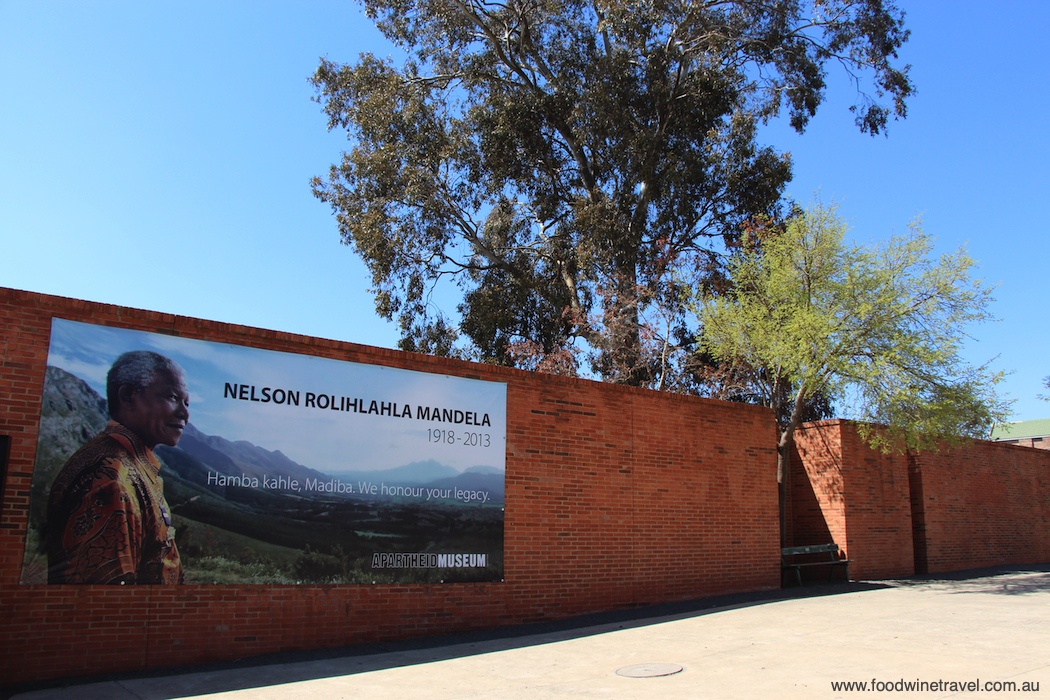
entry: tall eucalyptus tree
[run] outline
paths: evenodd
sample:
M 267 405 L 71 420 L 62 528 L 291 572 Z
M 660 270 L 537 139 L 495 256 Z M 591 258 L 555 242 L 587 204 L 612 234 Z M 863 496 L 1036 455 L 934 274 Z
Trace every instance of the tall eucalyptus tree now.
M 754 216 L 775 214 L 791 172 L 790 155 L 756 143 L 757 125 L 783 112 L 800 133 L 824 99 L 828 71 L 840 69 L 857 85 L 856 122 L 861 131 L 878 135 L 892 118 L 903 117 L 913 88 L 907 68 L 893 65 L 908 35 L 901 12 L 884 0 L 502 0 L 365 0 L 366 11 L 386 36 L 410 56 L 401 66 L 366 53 L 347 66 L 323 60 L 313 79 L 332 130 L 346 130 L 351 146 L 326 177 L 313 180 L 314 195 L 334 207 L 342 237 L 369 265 L 378 314 L 401 322 L 403 349 L 452 353 L 456 334 L 466 334 L 478 359 L 515 365 L 526 355 L 566 360 L 551 364 L 571 372 L 573 344 L 580 338 L 591 351 L 592 369 L 605 379 L 635 385 L 672 387 L 670 349 L 688 333 L 680 282 L 716 265 L 721 239 L 739 236 L 742 223 Z M 459 330 L 428 309 L 428 294 L 441 278 L 452 278 L 464 289 Z

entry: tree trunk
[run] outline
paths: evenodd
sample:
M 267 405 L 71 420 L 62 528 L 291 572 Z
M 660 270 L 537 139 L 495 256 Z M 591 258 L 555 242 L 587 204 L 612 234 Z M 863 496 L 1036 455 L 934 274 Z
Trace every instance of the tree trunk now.
M 778 445 L 777 479 L 778 485 L 778 502 L 780 533 L 780 545 L 782 548 L 788 546 L 787 541 L 786 484 L 786 477 L 790 463 L 790 456 L 791 444 L 786 447 L 782 445 Z
M 794 446 L 794 432 L 800 424 L 804 406 L 807 396 L 806 385 L 804 382 L 797 391 L 790 418 L 781 435 L 777 448 L 778 457 L 777 464 L 777 475 L 779 502 L 780 534 L 781 547 L 787 546 L 786 499 L 786 484 L 792 451 Z
M 617 270 L 614 295 L 606 300 L 608 306 L 605 311 L 610 344 L 607 349 L 615 382 L 632 386 L 642 386 L 648 379 L 647 369 L 642 361 L 639 301 L 637 274 L 637 254 L 632 250 L 617 255 L 615 263 Z

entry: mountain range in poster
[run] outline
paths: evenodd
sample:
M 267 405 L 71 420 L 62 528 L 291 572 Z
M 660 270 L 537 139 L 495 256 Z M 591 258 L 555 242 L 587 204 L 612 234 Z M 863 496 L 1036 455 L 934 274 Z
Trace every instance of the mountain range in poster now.
M 431 459 L 380 471 L 359 469 L 325 472 L 299 464 L 282 453 L 247 442 L 203 433 L 190 422 L 176 448 L 161 446 L 155 452 L 164 465 L 165 496 L 176 519 L 177 540 L 189 581 L 321 583 L 436 580 L 499 580 L 502 574 L 502 546 L 504 473 L 493 467 L 477 466 L 461 472 Z M 107 424 L 106 401 L 85 382 L 61 368 L 47 367 L 37 455 L 32 488 L 30 521 L 22 583 L 39 583 L 45 569 L 41 544 L 46 534 L 46 502 L 50 485 L 69 456 Z M 427 552 L 489 552 L 487 568 L 473 571 L 370 571 L 371 555 L 377 552 Z M 462 494 L 485 494 L 484 499 L 463 500 Z

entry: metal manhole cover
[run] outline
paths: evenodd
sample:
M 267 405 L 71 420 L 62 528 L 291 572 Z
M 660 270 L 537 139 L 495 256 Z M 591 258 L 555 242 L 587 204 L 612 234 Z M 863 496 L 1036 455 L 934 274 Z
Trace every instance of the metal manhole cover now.
M 672 675 L 680 672 L 684 670 L 682 666 L 676 664 L 662 663 L 647 663 L 628 666 L 616 670 L 616 674 L 624 677 L 637 678 L 658 677 Z

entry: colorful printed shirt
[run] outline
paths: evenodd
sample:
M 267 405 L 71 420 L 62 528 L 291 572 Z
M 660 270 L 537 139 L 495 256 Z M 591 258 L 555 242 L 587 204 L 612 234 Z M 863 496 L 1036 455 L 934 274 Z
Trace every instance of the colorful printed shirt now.
M 176 584 L 184 580 L 169 509 L 163 495 L 163 482 L 159 474 L 160 462 L 135 434 L 119 423 L 111 420 L 106 428 L 75 453 L 65 465 L 53 483 L 48 505 L 47 538 L 49 583 L 89 584 Z

